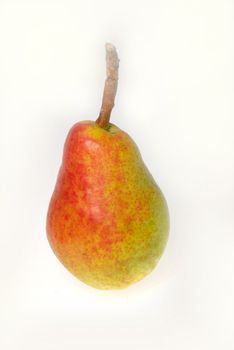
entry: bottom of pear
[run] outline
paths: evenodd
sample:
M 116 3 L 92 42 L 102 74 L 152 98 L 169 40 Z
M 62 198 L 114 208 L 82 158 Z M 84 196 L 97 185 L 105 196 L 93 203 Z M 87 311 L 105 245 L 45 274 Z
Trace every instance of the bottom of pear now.
M 138 282 L 142 280 L 154 270 L 159 260 L 159 258 L 153 261 L 148 261 L 140 266 L 139 265 L 133 268 L 131 272 L 129 271 L 123 274 L 123 271 L 116 271 L 116 273 L 108 274 L 104 274 L 97 270 L 95 275 L 94 271 L 83 271 L 79 269 L 75 269 L 72 267 L 64 264 L 64 262 L 59 259 L 67 270 L 75 277 L 79 280 L 88 285 L 96 289 L 103 290 L 118 290 L 125 289 Z
M 138 282 L 139 282 L 150 274 L 156 266 L 151 270 L 149 271 L 145 274 L 134 279 L 130 282 L 126 283 L 115 283 L 105 284 L 94 282 L 89 282 L 78 277 L 73 274 L 76 277 L 81 281 L 87 285 L 96 289 L 103 290 L 119 290 L 126 289 L 135 284 Z

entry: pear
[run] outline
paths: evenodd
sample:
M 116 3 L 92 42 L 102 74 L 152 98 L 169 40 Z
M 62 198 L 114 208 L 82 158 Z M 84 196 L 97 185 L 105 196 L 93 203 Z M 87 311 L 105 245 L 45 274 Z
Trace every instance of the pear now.
M 117 289 L 124 288 L 140 280 L 153 270 L 162 254 L 168 238 L 169 224 L 169 218 L 167 205 L 163 195 L 144 163 L 136 144 L 128 134 L 109 122 L 111 111 L 113 107 L 117 88 L 119 61 L 115 47 L 110 44 L 106 44 L 107 76 L 105 84 L 101 111 L 97 121 L 84 121 L 76 123 L 69 132 L 65 143 L 62 163 L 53 195 L 50 202 L 47 218 L 47 236 L 52 249 L 63 265 L 74 275 L 82 281 L 91 286 L 100 289 Z

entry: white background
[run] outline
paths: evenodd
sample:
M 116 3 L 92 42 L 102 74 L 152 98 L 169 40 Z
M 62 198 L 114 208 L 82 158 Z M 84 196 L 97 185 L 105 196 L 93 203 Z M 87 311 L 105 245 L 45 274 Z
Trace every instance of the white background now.
M 6 350 L 129 349 L 230 350 L 234 348 L 234 121 L 234 65 L 234 5 L 232 0 L 131 0 L 101 1 L 82 0 L 23 0 L 0 0 L 0 109 L 1 123 L 0 136 L 1 236 L 0 271 L 0 348 Z M 61 159 L 63 144 L 69 128 L 79 120 L 96 118 L 99 112 L 105 75 L 105 60 L 104 45 L 108 40 L 118 47 L 120 59 L 120 80 L 116 104 L 111 121 L 128 132 L 138 144 L 147 165 L 166 196 L 170 210 L 171 224 L 170 238 L 164 255 L 154 272 L 138 284 L 121 291 L 99 291 L 85 285 L 67 272 L 54 256 L 46 240 L 45 225 L 47 208 L 54 186 Z

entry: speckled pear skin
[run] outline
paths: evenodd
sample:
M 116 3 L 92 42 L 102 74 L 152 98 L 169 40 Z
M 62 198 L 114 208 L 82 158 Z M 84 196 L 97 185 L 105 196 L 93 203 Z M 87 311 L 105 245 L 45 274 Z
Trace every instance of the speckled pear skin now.
M 89 285 L 101 289 L 115 289 L 124 288 L 140 280 L 153 270 L 163 252 L 168 237 L 169 221 L 167 205 L 162 193 L 147 169 L 136 145 L 129 135 L 111 123 L 106 131 L 94 122 L 86 121 L 75 124 L 69 132 L 64 148 L 63 159 L 54 192 L 50 202 L 47 219 L 47 236 L 54 253 L 66 268 L 79 279 Z

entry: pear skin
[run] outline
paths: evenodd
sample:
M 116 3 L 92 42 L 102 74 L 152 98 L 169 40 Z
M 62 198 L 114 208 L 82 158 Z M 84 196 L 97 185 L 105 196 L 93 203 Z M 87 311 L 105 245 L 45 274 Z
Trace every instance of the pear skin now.
M 94 122 L 88 121 L 75 124 L 69 133 L 65 144 L 62 164 L 48 211 L 47 230 L 49 242 L 55 254 L 68 270 L 85 283 L 100 289 L 112 289 L 123 288 L 141 279 L 153 270 L 163 252 L 168 236 L 169 223 L 167 206 L 164 197 L 144 163 L 136 145 L 130 136 L 112 124 L 107 131 L 99 126 Z

